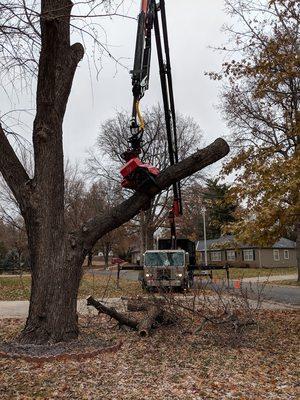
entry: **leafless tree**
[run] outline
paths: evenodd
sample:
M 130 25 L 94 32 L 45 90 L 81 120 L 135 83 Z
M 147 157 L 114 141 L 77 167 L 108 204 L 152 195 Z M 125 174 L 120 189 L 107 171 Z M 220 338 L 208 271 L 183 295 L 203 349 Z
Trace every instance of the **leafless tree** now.
M 107 212 L 114 206 L 120 202 L 120 194 L 121 190 L 120 186 L 102 179 L 96 183 L 94 183 L 90 186 L 86 185 L 81 174 L 79 173 L 78 168 L 67 165 L 65 172 L 65 221 L 67 229 L 71 232 L 78 230 L 85 221 L 97 214 L 103 214 Z M 102 251 L 106 267 L 109 266 L 109 253 L 114 250 L 118 252 L 120 247 L 127 241 L 124 227 L 119 228 L 106 234 L 95 244 L 94 249 L 90 250 L 88 254 L 88 263 L 91 267 L 94 253 Z

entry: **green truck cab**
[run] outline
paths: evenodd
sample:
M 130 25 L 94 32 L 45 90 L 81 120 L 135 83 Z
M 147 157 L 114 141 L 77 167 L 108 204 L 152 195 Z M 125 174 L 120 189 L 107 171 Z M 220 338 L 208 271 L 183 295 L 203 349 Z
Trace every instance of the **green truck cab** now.
M 183 289 L 188 286 L 187 254 L 182 250 L 150 250 L 145 252 L 144 256 L 143 275 L 143 286 L 145 289 L 164 288 L 175 288 L 175 287 Z
M 191 264 L 191 258 L 193 261 L 193 256 L 190 245 L 192 242 L 185 239 L 181 239 L 176 249 L 170 249 L 170 242 L 166 239 L 161 239 L 158 243 L 158 250 L 147 250 L 143 256 L 143 270 L 140 278 L 144 288 L 149 290 L 162 288 L 166 289 L 177 288 L 183 290 L 188 288 L 192 285 Z

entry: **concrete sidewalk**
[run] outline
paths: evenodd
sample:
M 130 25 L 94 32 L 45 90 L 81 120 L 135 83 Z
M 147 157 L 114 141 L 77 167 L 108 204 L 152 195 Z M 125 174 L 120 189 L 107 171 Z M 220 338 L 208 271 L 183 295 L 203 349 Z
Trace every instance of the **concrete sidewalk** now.
M 29 306 L 29 301 L 0 301 L 0 319 L 13 318 L 26 318 L 28 314 Z M 299 306 L 292 306 L 294 305 L 265 301 L 262 304 L 262 309 L 285 310 L 299 310 L 300 308 Z M 121 311 L 125 312 L 127 307 L 126 301 L 122 300 L 119 298 L 109 298 L 104 303 L 108 306 L 113 306 L 121 312 Z M 84 315 L 91 314 L 96 315 L 99 313 L 92 307 L 87 307 L 85 298 L 78 301 L 77 306 L 78 313 Z M 255 309 L 258 301 L 253 300 L 249 300 L 250 304 L 252 303 Z M 192 296 L 186 296 L 191 299 L 192 299 Z
M 297 280 L 297 274 L 292 274 L 290 275 L 279 275 L 261 276 L 246 278 L 242 278 L 243 282 L 254 282 L 258 283 L 267 282 L 284 281 L 289 280 Z M 234 280 L 236 279 L 232 279 L 230 280 Z
M 0 319 L 11 318 L 26 318 L 28 314 L 29 308 L 29 301 L 0 301 Z M 97 315 L 97 311 L 92 307 L 87 307 L 85 298 L 77 301 L 77 309 L 79 313 L 84 315 L 92 313 Z M 115 299 L 113 298 L 108 301 L 108 305 L 115 305 L 121 299 Z
M 0 301 L 0 319 L 11 318 L 26 318 L 28 314 L 29 308 L 29 301 Z M 92 314 L 96 315 L 98 314 L 97 310 L 93 307 L 89 307 L 85 304 L 87 303 L 86 299 L 81 299 L 77 301 L 77 307 L 78 313 L 83 315 Z M 111 298 L 102 302 L 109 306 L 114 306 L 120 310 L 125 311 L 125 305 L 127 308 L 127 304 L 119 298 Z

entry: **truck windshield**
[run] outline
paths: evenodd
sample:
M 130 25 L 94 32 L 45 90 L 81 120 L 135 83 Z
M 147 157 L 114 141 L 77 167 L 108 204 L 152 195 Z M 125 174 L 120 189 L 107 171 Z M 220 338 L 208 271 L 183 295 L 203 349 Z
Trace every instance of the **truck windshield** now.
M 174 252 L 170 253 L 164 252 L 153 252 L 149 253 L 145 253 L 145 266 L 184 266 L 184 253 L 182 252 Z

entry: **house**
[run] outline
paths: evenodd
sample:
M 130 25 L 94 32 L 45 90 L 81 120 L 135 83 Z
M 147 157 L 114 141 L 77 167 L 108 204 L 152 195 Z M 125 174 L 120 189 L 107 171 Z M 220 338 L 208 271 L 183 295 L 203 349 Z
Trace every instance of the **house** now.
M 283 267 L 294 267 L 297 265 L 296 260 L 296 243 L 286 238 L 282 238 L 271 246 L 261 247 L 255 245 L 238 243 L 232 235 L 226 235 L 217 239 L 207 240 L 207 258 L 208 264 L 222 265 L 227 264 L 234 267 L 270 268 Z M 204 241 L 198 241 L 196 245 L 196 251 L 197 263 L 204 264 L 205 260 L 205 254 Z

